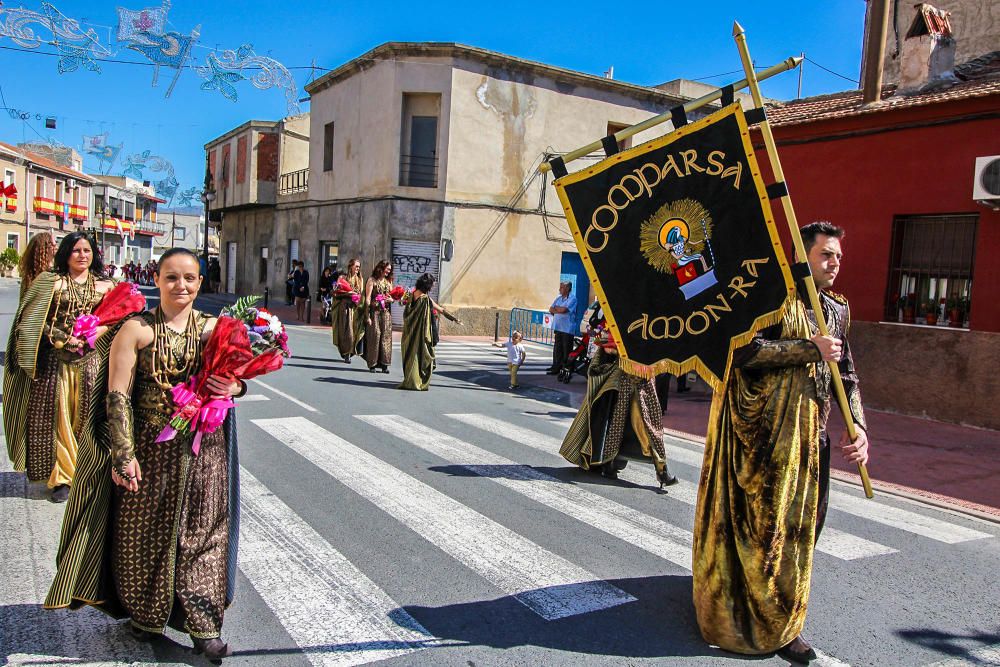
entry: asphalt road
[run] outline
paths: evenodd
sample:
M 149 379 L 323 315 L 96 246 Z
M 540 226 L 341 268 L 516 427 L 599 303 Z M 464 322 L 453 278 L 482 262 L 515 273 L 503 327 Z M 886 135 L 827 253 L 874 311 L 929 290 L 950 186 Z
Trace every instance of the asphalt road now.
M 431 389 L 427 393 L 401 392 L 398 348 L 391 375 L 369 374 L 361 362 L 342 364 L 322 331 L 291 327 L 294 356 L 283 370 L 254 383 L 238 406 L 242 494 L 240 574 L 236 601 L 226 615 L 224 637 L 237 650 L 229 665 L 642 665 L 785 664 L 776 657 L 745 658 L 720 652 L 701 642 L 691 604 L 690 549 L 694 496 L 702 450 L 695 442 L 667 439 L 668 459 L 683 483 L 660 495 L 650 465 L 633 461 L 616 484 L 568 466 L 556 451 L 575 409 L 563 393 L 529 388 L 509 394 L 500 353 L 485 346 L 444 340 Z M 806 635 L 822 653 L 820 665 L 1000 665 L 1000 527 L 888 495 L 866 502 L 856 488 L 834 482 L 832 508 L 816 558 Z M 93 610 L 47 612 L 39 608 L 52 575 L 62 507 L 48 502 L 44 485 L 29 485 L 0 458 L 0 660 L 13 665 L 208 664 L 190 652 L 188 638 L 173 632 L 152 645 L 135 642 L 116 622 Z M 17 283 L 0 279 L 0 331 L 7 332 L 17 296 Z M 544 351 L 535 351 L 528 370 L 544 369 Z

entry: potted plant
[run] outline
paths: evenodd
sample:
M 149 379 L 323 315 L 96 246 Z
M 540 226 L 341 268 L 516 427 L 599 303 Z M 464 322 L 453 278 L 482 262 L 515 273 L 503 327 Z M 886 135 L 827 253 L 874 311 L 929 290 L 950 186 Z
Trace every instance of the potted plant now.
M 17 264 L 20 258 L 20 257 L 16 249 L 8 247 L 0 254 L 0 270 L 5 277 L 9 276 L 11 271 Z
M 948 299 L 947 305 L 948 309 L 948 318 L 950 327 L 962 327 L 964 320 L 964 313 L 961 307 L 962 298 L 957 296 L 953 296 Z
M 938 314 L 936 304 L 932 302 L 924 302 L 923 306 L 923 310 L 926 324 L 929 326 L 936 326 L 938 319 Z
M 911 293 L 901 298 L 902 319 L 902 323 L 911 324 L 915 323 L 915 311 L 916 297 L 915 293 Z

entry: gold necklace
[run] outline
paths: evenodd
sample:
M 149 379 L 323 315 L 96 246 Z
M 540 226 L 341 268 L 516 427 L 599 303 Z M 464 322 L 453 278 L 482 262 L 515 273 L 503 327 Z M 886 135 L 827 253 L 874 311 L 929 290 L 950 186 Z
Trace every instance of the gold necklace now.
M 190 312 L 184 333 L 178 333 L 168 327 L 162 308 L 157 307 L 154 317 L 154 338 L 152 360 L 152 378 L 165 394 L 176 381 L 185 380 L 196 372 L 199 361 L 200 338 L 194 311 Z M 184 347 L 179 360 L 172 341 L 177 336 L 184 336 Z

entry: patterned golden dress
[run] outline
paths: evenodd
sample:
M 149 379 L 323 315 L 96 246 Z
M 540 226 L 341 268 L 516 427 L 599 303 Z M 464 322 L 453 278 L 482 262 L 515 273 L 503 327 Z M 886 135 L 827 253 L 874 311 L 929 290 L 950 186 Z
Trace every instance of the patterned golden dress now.
M 617 356 L 601 348 L 588 367 L 587 393 L 562 443 L 560 454 L 568 461 L 587 470 L 600 471 L 602 466 L 612 465 L 619 454 L 627 436 L 634 435 L 644 456 L 651 457 L 659 480 L 663 483 L 670 478 L 667 468 L 662 426 L 663 410 L 658 396 L 655 382 L 627 374 L 620 368 Z
M 366 338 L 365 353 L 365 358 L 370 369 L 379 366 L 384 366 L 388 367 L 391 363 L 392 343 L 392 322 L 389 308 L 391 301 L 389 294 L 392 288 L 391 283 L 385 279 L 374 280 L 368 311 L 372 324 L 366 326 L 365 334 Z M 384 295 L 384 309 L 376 305 L 376 295 Z
M 126 415 L 124 395 L 110 391 L 108 398 L 112 456 L 117 466 L 132 453 L 139 463 L 143 477 L 135 494 L 116 486 L 111 523 L 111 572 L 120 605 L 136 627 L 153 632 L 162 632 L 166 625 L 206 640 L 220 636 L 225 608 L 231 597 L 231 581 L 235 573 L 235 532 L 230 513 L 239 507 L 231 481 L 235 450 L 228 450 L 225 427 L 203 437 L 199 455 L 192 455 L 190 436 L 177 435 L 170 442 L 156 443 L 156 437 L 168 423 L 173 407 L 164 385 L 185 382 L 197 369 L 196 363 L 185 372 L 185 350 L 189 345 L 188 335 L 163 328 L 168 338 L 166 348 L 173 359 L 168 364 L 155 360 L 157 341 L 138 352 L 134 389 L 131 398 L 131 424 L 115 420 L 116 411 Z M 199 335 L 210 317 L 197 312 L 195 322 Z M 183 369 L 177 374 L 168 373 L 170 367 Z M 201 343 L 194 345 L 200 359 Z M 151 313 L 145 313 L 148 322 L 154 321 Z
M 26 470 L 31 481 L 47 480 L 48 488 L 72 484 L 80 438 L 91 437 L 85 431 L 93 397 L 98 389 L 96 380 L 101 358 L 93 349 L 82 355 L 61 348 L 70 336 L 77 316 L 90 313 L 103 297 L 96 289 L 92 274 L 83 285 L 52 272 L 45 272 L 37 277 L 25 292 L 13 322 L 5 359 L 4 400 L 4 422 L 10 458 L 16 470 Z
M 365 310 L 363 300 L 355 305 L 348 296 L 344 297 L 333 296 L 333 313 L 331 326 L 332 336 L 332 342 L 342 356 L 354 355 L 358 344 L 365 334 L 365 321 L 364 314 Z M 354 291 L 363 297 L 363 280 L 360 274 L 346 279 Z

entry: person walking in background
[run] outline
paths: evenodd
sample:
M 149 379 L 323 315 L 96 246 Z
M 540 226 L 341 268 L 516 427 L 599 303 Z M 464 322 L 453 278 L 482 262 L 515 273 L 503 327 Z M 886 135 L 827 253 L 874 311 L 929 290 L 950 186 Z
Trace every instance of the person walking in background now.
M 382 260 L 377 263 L 365 288 L 364 302 L 366 306 L 365 356 L 370 372 L 388 373 L 391 362 L 392 344 L 392 323 L 390 310 L 392 285 L 391 278 L 393 270 L 389 260 Z
M 220 291 L 221 283 L 221 266 L 218 258 L 212 257 L 209 262 L 208 272 L 209 286 L 209 291 L 213 293 L 217 293 Z M 152 273 L 156 273 L 156 268 L 154 264 Z
M 345 363 L 350 363 L 357 350 L 359 343 L 365 334 L 367 303 L 363 300 L 364 290 L 364 282 L 361 272 L 361 263 L 359 258 L 353 258 L 348 262 L 347 273 L 343 278 L 351 288 L 350 293 L 337 295 L 335 289 L 331 288 L 333 301 L 331 313 L 331 323 L 332 341 Z M 356 293 L 358 301 L 353 300 Z M 334 278 L 334 284 L 338 281 Z
M 424 391 L 428 389 L 435 361 L 432 327 L 432 315 L 433 303 L 429 295 L 435 281 L 434 275 L 425 273 L 416 280 L 415 286 L 405 307 L 401 344 L 403 380 L 397 388 L 412 390 Z
M 508 356 L 508 364 L 510 376 L 509 390 L 514 390 L 519 387 L 517 377 L 518 371 L 525 361 L 526 357 L 526 353 L 525 348 L 522 342 L 523 336 L 519 331 L 514 331 L 506 345 Z
M 298 260 L 291 260 L 290 269 L 286 279 L 286 305 L 293 305 L 294 301 L 294 287 L 298 271 Z
M 545 373 L 551 375 L 557 375 L 567 362 L 569 355 L 573 348 L 574 337 L 579 331 L 579 323 L 576 319 L 577 297 L 571 294 L 572 286 L 570 282 L 565 281 L 560 283 L 558 296 L 549 309 L 549 313 L 553 314 L 552 325 L 554 335 L 553 358 L 552 365 Z
M 333 284 L 336 279 L 332 267 L 326 266 L 323 270 L 318 282 L 317 293 L 317 300 L 321 307 L 320 323 L 324 324 L 330 324 L 332 305 L 332 292 Z
M 298 271 L 294 280 L 293 285 L 294 296 L 298 321 L 305 321 L 306 313 L 306 309 L 309 304 L 310 295 L 309 286 L 309 273 L 305 268 L 304 261 L 297 261 Z

